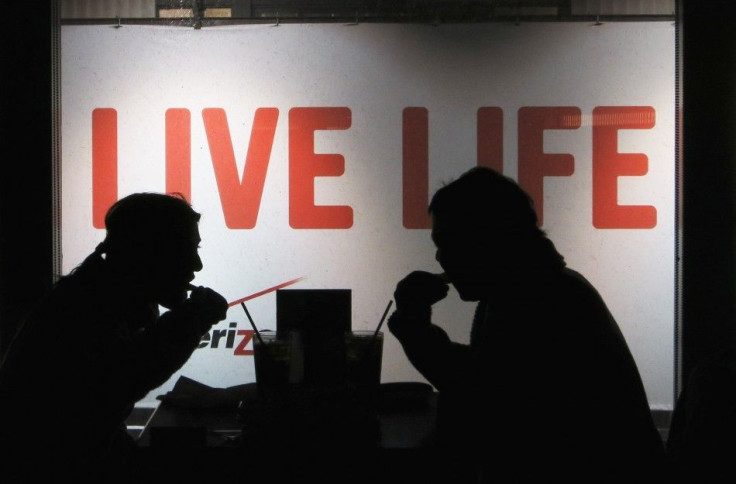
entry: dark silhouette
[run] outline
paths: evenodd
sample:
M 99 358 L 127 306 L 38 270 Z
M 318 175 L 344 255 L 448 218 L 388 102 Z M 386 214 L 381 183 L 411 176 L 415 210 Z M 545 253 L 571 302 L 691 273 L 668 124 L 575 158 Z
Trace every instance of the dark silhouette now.
M 0 439 L 3 461 L 0 467 L 0 482 L 47 482 L 44 477 L 53 477 L 53 482 L 137 482 L 135 442 L 129 437 L 124 423 L 135 402 L 163 383 L 185 363 L 197 346 L 201 337 L 212 325 L 225 318 L 228 302 L 211 288 L 190 286 L 195 274 L 203 266 L 198 254 L 200 216 L 182 197 L 150 193 L 140 193 L 125 197 L 113 205 L 106 215 L 106 238 L 78 267 L 60 280 L 29 314 L 12 343 L 0 368 Z M 159 305 L 169 310 L 159 315 Z
M 728 482 L 733 477 L 733 457 L 736 452 L 736 440 L 733 435 L 736 428 L 736 349 L 731 345 L 695 366 L 689 376 L 675 406 L 666 445 L 667 452 L 676 482 Z
M 549 479 L 554 476 L 587 482 L 627 482 L 646 477 L 660 478 L 664 463 L 664 446 L 652 418 L 642 381 L 623 335 L 598 292 L 582 275 L 570 269 L 540 227 L 530 197 L 511 179 L 489 169 L 476 167 L 437 191 L 428 207 L 433 220 L 432 237 L 437 249 L 436 258 L 445 274 L 414 271 L 398 283 L 394 294 L 396 309 L 388 321 L 389 330 L 397 337 L 411 363 L 439 391 L 437 450 L 442 454 L 433 461 L 448 482 L 494 482 L 512 477 L 521 482 L 542 482 L 527 478 Z M 431 307 L 447 295 L 450 282 L 464 301 L 478 301 L 468 346 L 450 340 L 446 332 L 431 322 Z

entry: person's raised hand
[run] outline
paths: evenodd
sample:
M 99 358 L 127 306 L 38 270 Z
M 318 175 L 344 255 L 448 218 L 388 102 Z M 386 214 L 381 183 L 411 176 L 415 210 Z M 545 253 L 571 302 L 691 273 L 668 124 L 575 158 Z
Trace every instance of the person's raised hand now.
M 225 319 L 228 308 L 227 300 L 221 295 L 212 289 L 202 286 L 198 286 L 193 288 L 189 298 L 185 303 L 187 310 L 191 312 L 193 316 L 197 318 L 202 325 L 209 327 Z
M 394 294 L 397 311 L 404 316 L 410 316 L 425 317 L 429 315 L 431 306 L 446 297 L 449 290 L 449 286 L 444 274 L 436 274 L 424 271 L 414 271 L 409 274 L 397 284 Z

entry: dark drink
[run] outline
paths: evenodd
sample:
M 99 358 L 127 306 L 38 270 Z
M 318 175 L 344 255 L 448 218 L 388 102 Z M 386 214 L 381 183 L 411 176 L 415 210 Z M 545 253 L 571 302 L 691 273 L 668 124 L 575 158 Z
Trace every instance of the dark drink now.
M 259 339 L 256 335 L 253 340 L 255 373 L 257 386 L 261 391 L 285 386 L 290 382 L 291 372 L 292 348 L 292 340 L 289 336 L 278 338 L 276 333 L 266 333 L 262 332 Z
M 380 385 L 383 347 L 383 333 L 368 330 L 362 331 L 345 332 L 345 371 L 348 384 L 358 389 L 366 391 L 376 391 Z

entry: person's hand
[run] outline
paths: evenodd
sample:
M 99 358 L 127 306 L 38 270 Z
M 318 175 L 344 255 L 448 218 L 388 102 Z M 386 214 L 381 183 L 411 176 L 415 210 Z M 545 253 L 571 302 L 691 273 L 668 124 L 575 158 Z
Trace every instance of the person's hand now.
M 444 274 L 435 274 L 424 271 L 414 271 L 408 275 L 397 284 L 394 295 L 397 311 L 404 316 L 428 317 L 431 310 L 431 306 L 446 297 L 449 290 L 449 286 Z
M 186 308 L 197 319 L 199 323 L 208 328 L 216 323 L 225 319 L 228 308 L 227 300 L 217 292 L 207 287 L 199 286 L 193 288 L 189 298 L 185 303 Z

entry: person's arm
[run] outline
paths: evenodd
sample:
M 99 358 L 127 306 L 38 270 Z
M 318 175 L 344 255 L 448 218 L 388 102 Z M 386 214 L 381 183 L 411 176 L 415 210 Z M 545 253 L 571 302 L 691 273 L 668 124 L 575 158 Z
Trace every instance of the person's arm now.
M 397 309 L 390 317 L 387 323 L 389 330 L 401 343 L 405 353 L 412 364 L 432 385 L 440 391 L 458 383 L 458 379 L 469 373 L 470 363 L 470 350 L 468 346 L 451 341 L 444 329 L 431 323 L 431 305 L 445 298 L 449 289 L 447 282 L 441 276 L 421 271 L 414 271 L 398 283 L 394 295 Z
M 421 328 L 413 328 L 409 330 L 395 329 L 402 327 L 405 323 L 398 312 L 394 312 L 388 320 L 389 329 L 399 341 L 407 357 L 414 367 L 436 388 L 440 391 L 458 383 L 458 375 L 466 374 L 470 366 L 470 348 L 466 345 L 451 341 L 443 329 L 431 323 Z
M 193 290 L 189 299 L 177 307 L 163 314 L 152 324 L 137 333 L 130 340 L 120 340 L 110 348 L 117 361 L 110 361 L 109 373 L 105 376 L 106 398 L 121 405 L 131 404 L 143 398 L 148 392 L 166 382 L 191 356 L 205 333 L 215 324 L 225 318 L 227 310 L 227 302 L 221 295 L 210 289 L 202 287 Z

